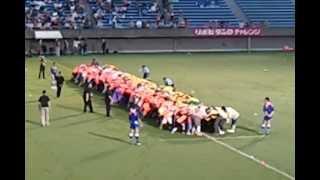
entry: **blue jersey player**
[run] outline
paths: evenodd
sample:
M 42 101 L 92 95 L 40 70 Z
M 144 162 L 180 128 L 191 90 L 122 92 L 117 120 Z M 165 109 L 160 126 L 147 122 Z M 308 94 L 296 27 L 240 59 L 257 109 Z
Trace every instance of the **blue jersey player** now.
M 138 108 L 134 106 L 130 108 L 129 117 L 130 128 L 129 137 L 131 141 L 132 142 L 137 145 L 141 145 L 140 141 L 139 140 L 139 132 L 140 124 L 139 119 Z M 135 136 L 135 143 L 133 140 L 133 136 Z
M 269 134 L 271 129 L 271 121 L 273 117 L 274 112 L 275 110 L 273 105 L 269 97 L 266 97 L 265 100 L 263 107 L 263 112 L 264 114 L 262 123 L 261 127 L 262 133 L 267 134 Z

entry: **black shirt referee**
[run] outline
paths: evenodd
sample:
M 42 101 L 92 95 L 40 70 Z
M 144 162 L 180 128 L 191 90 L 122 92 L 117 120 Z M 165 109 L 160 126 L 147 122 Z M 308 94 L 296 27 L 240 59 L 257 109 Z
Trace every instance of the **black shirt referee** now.
M 64 80 L 64 76 L 63 78 L 62 74 L 60 70 L 57 76 L 56 75 L 57 89 L 57 98 L 59 98 L 61 94 L 61 91 L 63 86 Z
M 109 117 L 110 117 L 111 103 L 112 99 L 111 95 L 110 88 L 108 85 L 105 93 L 105 97 L 106 111 L 106 116 Z
M 42 74 L 42 79 L 45 79 L 45 69 L 46 63 L 44 57 L 41 56 L 40 59 L 40 67 L 38 79 L 39 78 L 40 80 L 41 76 Z
M 92 92 L 91 87 L 92 89 L 92 84 L 90 83 L 84 90 L 83 96 L 84 106 L 84 112 L 87 112 L 87 107 L 89 107 L 91 113 L 93 113 L 92 100 Z

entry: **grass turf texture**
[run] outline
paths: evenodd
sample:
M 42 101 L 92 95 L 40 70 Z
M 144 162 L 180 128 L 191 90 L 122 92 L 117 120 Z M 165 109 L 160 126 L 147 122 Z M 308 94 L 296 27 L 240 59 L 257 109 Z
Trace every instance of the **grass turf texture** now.
M 86 180 L 90 179 L 99 180 L 113 179 L 148 180 L 157 180 L 164 179 L 173 180 L 182 179 L 186 180 L 197 179 L 205 180 L 209 179 L 234 180 L 274 180 L 286 178 L 215 143 L 202 137 L 188 137 L 178 134 L 172 135 L 155 127 L 150 123 L 145 123 L 141 134 L 142 146 L 133 146 L 128 143 L 128 128 L 127 111 L 117 107 L 112 108 L 112 118 L 106 118 L 102 96 L 94 96 L 94 114 L 83 114 L 82 89 L 66 81 L 61 99 L 56 99 L 53 92 L 50 88 L 49 63 L 46 70 L 47 80 L 38 80 L 39 61 L 36 57 L 26 60 L 26 140 L 26 175 L 31 180 Z M 223 141 L 274 166 L 294 177 L 294 65 L 294 54 L 274 53 L 195 53 L 191 54 L 122 54 L 103 56 L 95 56 L 102 64 L 107 63 L 113 64 L 130 73 L 139 75 L 138 69 L 143 63 L 151 68 L 151 79 L 158 83 L 162 83 L 162 76 L 172 77 L 176 83 L 177 88 L 185 92 L 195 91 L 195 96 L 208 105 L 229 105 L 238 110 L 241 114 L 236 136 L 245 135 L 257 135 L 261 119 L 261 108 L 264 96 L 270 96 L 276 106 L 276 111 L 271 135 L 262 139 L 227 139 Z M 43 89 L 47 90 L 52 101 L 51 118 L 51 125 L 46 128 L 40 127 L 39 113 L 37 104 L 37 100 Z M 58 58 L 54 57 L 48 58 L 57 62 L 67 80 L 71 77 L 71 69 L 81 63 L 88 63 L 93 56 L 69 56 Z M 258 112 L 258 116 L 253 115 Z

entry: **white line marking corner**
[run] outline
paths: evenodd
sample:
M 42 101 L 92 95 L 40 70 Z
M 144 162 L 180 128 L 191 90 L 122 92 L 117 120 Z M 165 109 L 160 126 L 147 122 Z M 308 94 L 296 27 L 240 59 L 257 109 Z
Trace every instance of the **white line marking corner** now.
M 230 150 L 235 152 L 251 160 L 252 160 L 257 163 L 264 166 L 269 169 L 274 171 L 279 174 L 284 176 L 291 180 L 292 180 L 296 179 L 292 176 L 268 164 L 263 161 L 258 159 L 251 155 L 249 155 L 237 149 L 230 145 L 218 140 L 218 139 L 208 135 L 209 134 L 203 133 L 203 137 L 204 136 L 209 139 L 229 149 Z

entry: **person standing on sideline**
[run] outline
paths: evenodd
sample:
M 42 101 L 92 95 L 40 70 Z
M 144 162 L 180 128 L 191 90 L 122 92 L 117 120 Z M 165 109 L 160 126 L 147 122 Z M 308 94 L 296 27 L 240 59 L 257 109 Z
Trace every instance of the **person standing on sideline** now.
M 64 45 L 63 54 L 66 55 L 68 54 L 69 44 L 68 40 L 65 40 L 63 41 Z
M 64 80 L 64 76 L 63 78 L 62 74 L 60 70 L 58 74 L 56 77 L 57 91 L 57 98 L 59 98 L 61 94 L 61 91 L 63 86 Z
M 61 44 L 59 40 L 57 38 L 56 41 L 56 56 L 60 56 L 61 49 L 60 45 L 61 47 Z
M 104 55 L 106 52 L 106 42 L 104 38 L 102 41 L 101 50 L 102 48 L 102 54 Z
M 145 79 L 149 78 L 150 74 L 150 70 L 146 65 L 142 65 L 140 71 L 141 72 L 142 72 L 143 79 Z
M 47 126 L 49 126 L 49 114 L 50 102 L 50 98 L 46 95 L 46 91 L 44 89 L 42 92 L 42 97 L 41 95 L 38 101 L 39 101 L 39 109 L 41 113 L 41 123 L 42 127 Z
M 110 117 L 110 113 L 111 107 L 112 98 L 110 90 L 110 86 L 108 85 L 105 93 L 105 97 L 106 111 L 106 117 Z
M 45 73 L 46 59 L 45 61 L 44 56 L 40 56 L 40 67 L 39 76 L 38 76 L 40 80 L 41 77 L 41 73 L 42 75 L 42 79 L 45 79 Z
M 82 49 L 83 47 L 83 54 L 81 55 L 86 55 L 87 53 L 87 43 L 85 38 L 83 41 Z
M 53 62 L 51 67 L 50 70 L 52 81 L 57 80 L 55 79 L 58 74 L 58 69 L 55 62 Z
M 266 97 L 264 101 L 263 107 L 263 111 L 264 115 L 262 123 L 261 128 L 262 133 L 266 135 L 270 134 L 271 128 L 271 120 L 272 120 L 275 109 L 269 97 Z
M 87 86 L 84 90 L 83 96 L 84 104 L 84 112 L 87 112 L 87 107 L 89 107 L 90 111 L 90 113 L 93 113 L 92 100 L 92 95 L 93 97 L 92 90 L 92 85 L 93 84 L 89 83 L 88 88 Z
M 173 80 L 169 78 L 165 77 L 163 77 L 163 79 L 165 86 L 170 86 L 175 87 Z
M 139 140 L 139 125 L 140 123 L 137 106 L 133 106 L 130 108 L 129 115 L 129 120 L 130 128 L 129 137 L 130 141 L 136 145 L 141 145 L 140 141 Z M 133 140 L 133 136 L 135 136 L 135 141 Z

